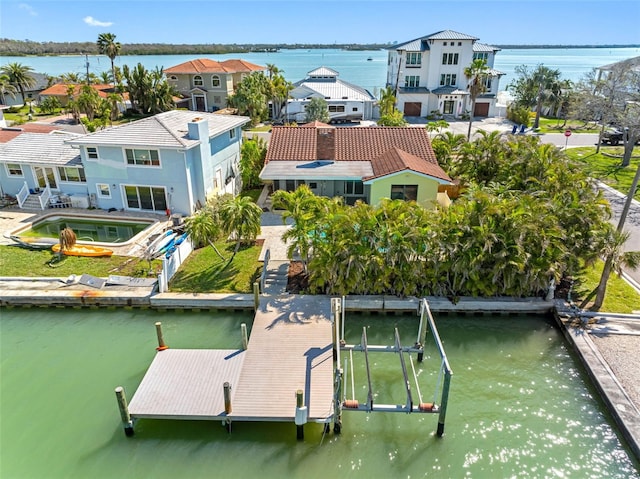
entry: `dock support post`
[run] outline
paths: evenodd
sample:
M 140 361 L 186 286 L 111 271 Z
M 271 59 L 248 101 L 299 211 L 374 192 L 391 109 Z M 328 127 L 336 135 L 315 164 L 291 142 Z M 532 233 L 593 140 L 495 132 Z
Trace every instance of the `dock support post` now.
M 224 400 L 224 404 L 225 414 L 228 415 L 232 412 L 231 395 L 231 386 L 229 382 L 224 382 L 223 386 Z M 224 427 L 226 428 L 227 432 L 231 433 L 231 421 L 228 417 L 223 422 Z
M 339 363 L 340 363 L 339 352 L 340 344 L 339 346 L 340 336 L 340 315 L 342 307 L 340 298 L 331 298 L 331 308 L 333 319 L 333 359 Z
M 115 388 L 115 392 L 117 400 L 123 426 L 125 434 L 125 436 L 130 437 L 134 436 L 133 422 L 130 415 L 128 408 L 125 392 L 123 387 L 119 386 Z
M 161 322 L 156 322 L 155 324 L 158 342 L 158 347 L 156 348 L 159 352 L 160 351 L 168 349 L 168 347 L 164 341 L 162 329 Z
M 451 375 L 450 371 L 445 371 L 443 383 L 443 388 L 438 422 L 437 431 L 437 436 L 442 437 L 444 433 L 445 419 L 447 407 L 449 390 L 450 385 Z
M 296 390 L 296 416 L 295 420 L 296 424 L 296 436 L 298 440 L 304 440 L 304 424 L 306 421 L 306 408 L 304 408 L 304 399 L 302 390 Z
M 247 350 L 248 346 L 248 340 L 246 323 L 241 323 L 241 327 L 242 343 L 243 350 Z
M 260 298 L 259 283 L 254 281 L 253 285 L 254 305 L 254 309 L 257 313 L 258 308 L 259 310 Z

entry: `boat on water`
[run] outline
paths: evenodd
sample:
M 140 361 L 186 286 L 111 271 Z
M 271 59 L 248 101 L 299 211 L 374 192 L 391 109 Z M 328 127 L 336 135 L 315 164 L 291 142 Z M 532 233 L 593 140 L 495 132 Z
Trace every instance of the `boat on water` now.
M 51 249 L 53 245 L 57 243 L 57 241 L 53 239 L 47 238 L 25 237 L 21 237 L 13 235 L 8 237 L 17 244 L 15 245 L 23 248 L 35 250 L 42 250 Z
M 113 253 L 113 251 L 107 248 L 96 246 L 80 244 L 75 244 L 71 249 L 67 249 L 63 251 L 64 254 L 70 256 L 83 256 L 92 257 L 111 256 Z M 52 252 L 59 253 L 60 251 L 60 244 L 55 244 L 52 248 Z

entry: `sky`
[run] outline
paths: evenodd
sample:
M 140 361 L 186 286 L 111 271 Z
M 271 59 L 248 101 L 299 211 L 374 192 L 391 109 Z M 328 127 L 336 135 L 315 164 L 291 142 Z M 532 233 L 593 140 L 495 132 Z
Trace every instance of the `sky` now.
M 509 44 L 616 45 L 640 44 L 640 1 L 580 0 L 419 0 L 405 1 L 371 0 L 298 0 L 294 2 L 282 0 L 202 0 L 198 1 L 164 0 L 0 0 L 0 37 L 19 40 L 67 42 L 95 41 L 100 33 L 111 32 L 120 43 L 172 43 L 179 44 L 216 43 L 231 44 L 324 43 L 397 43 L 448 29 L 478 37 L 484 43 L 499 45 Z

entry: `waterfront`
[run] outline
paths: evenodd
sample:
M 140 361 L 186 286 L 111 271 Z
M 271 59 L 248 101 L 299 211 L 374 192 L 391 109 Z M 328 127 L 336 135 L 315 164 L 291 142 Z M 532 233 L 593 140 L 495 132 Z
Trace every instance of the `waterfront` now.
M 125 477 L 275 477 L 444 477 L 557 477 L 640 478 L 640 474 L 611 427 L 611 420 L 552 321 L 539 317 L 435 317 L 454 372 L 444 438 L 435 438 L 436 416 L 426 415 L 344 413 L 343 435 L 323 437 L 320 425 L 308 425 L 304 443 L 296 442 L 294 425 L 237 423 L 229 436 L 218 422 L 139 421 L 134 439 L 124 438 L 113 392 L 114 386 L 123 385 L 131 397 L 156 351 L 154 321 L 162 320 L 166 342 L 173 348 L 240 348 L 240 322 L 252 323 L 250 313 L 164 313 L 140 310 L 3 309 L 0 324 L 1 391 L 0 478 Z M 415 337 L 416 316 L 347 316 L 346 330 L 348 342 L 357 342 L 363 326 L 368 326 L 369 344 L 391 344 L 394 325 L 398 325 L 404 343 Z M 377 402 L 403 402 L 398 356 L 391 354 L 373 357 L 379 380 L 375 385 Z M 423 396 L 430 402 L 436 377 L 437 354 L 427 351 L 426 360 L 416 371 L 424 381 Z M 361 356 L 356 358 L 358 385 L 362 385 L 363 376 Z M 360 386 L 356 393 L 361 402 L 367 392 Z
M 327 66 L 338 71 L 342 79 L 365 88 L 377 96 L 380 89 L 385 86 L 387 66 L 387 50 L 363 51 L 351 51 L 335 49 L 319 49 L 307 50 L 298 50 L 282 50 L 278 52 L 255 52 L 243 54 L 208 55 L 151 55 L 121 56 L 116 59 L 115 64 L 120 67 L 124 65 L 134 66 L 140 62 L 148 69 L 167 68 L 189 60 L 204 57 L 216 60 L 239 58 L 264 66 L 274 64 L 281 70 L 288 81 L 295 82 L 305 78 L 308 72 L 320 66 Z M 514 71 L 517 66 L 524 65 L 534 68 L 539 64 L 561 71 L 561 78 L 578 81 L 593 68 L 640 55 L 640 48 L 634 47 L 624 48 L 564 48 L 542 49 L 504 49 L 497 53 L 494 68 L 506 74 L 500 80 L 500 90 L 505 90 L 507 86 L 515 77 Z M 54 76 L 72 72 L 82 75 L 86 74 L 86 61 L 84 56 L 4 57 L 0 58 L 0 64 L 11 62 L 18 62 L 32 67 L 34 71 Z M 88 56 L 89 72 L 97 74 L 110 70 L 110 60 L 105 56 Z

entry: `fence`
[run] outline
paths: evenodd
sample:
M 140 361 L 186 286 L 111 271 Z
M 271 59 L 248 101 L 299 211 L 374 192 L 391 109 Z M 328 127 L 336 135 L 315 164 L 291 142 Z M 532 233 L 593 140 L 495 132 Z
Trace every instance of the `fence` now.
M 263 268 L 260 281 L 260 291 L 264 292 L 265 288 L 266 277 L 267 273 L 268 265 L 270 258 L 270 249 L 266 249 L 263 262 Z
M 175 274 L 183 263 L 193 250 L 193 246 L 190 239 L 188 238 L 180 244 L 169 258 L 162 256 L 162 270 L 158 277 L 159 292 L 162 293 L 168 291 L 168 285 L 170 280 Z

